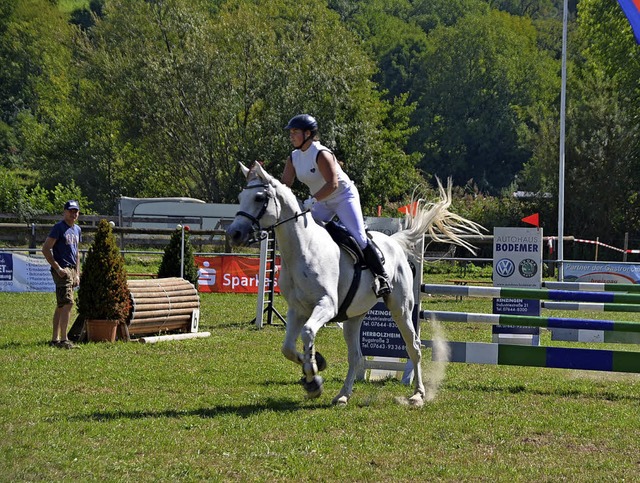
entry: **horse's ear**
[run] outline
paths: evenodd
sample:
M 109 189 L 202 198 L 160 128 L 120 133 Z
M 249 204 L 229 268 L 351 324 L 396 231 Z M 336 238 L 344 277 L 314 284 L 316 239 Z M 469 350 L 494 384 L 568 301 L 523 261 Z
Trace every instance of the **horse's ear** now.
M 239 164 L 245 178 L 248 177 L 250 170 L 250 169 L 245 166 L 242 162 L 239 162 Z
M 253 168 L 258 177 L 259 177 L 265 181 L 268 182 L 270 181 L 271 177 L 264 169 L 261 163 L 257 162 L 256 161 Z

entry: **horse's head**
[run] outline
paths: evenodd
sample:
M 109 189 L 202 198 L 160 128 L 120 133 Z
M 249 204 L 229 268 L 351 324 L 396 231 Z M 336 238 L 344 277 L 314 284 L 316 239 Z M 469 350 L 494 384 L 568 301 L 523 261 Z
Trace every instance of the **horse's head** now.
M 247 180 L 247 184 L 239 196 L 240 209 L 237 213 L 234 220 L 227 230 L 227 237 L 233 246 L 244 245 L 256 240 L 256 233 L 277 223 L 280 210 L 278 201 L 276 197 L 275 180 L 257 162 L 249 169 L 240 162 L 240 167 Z

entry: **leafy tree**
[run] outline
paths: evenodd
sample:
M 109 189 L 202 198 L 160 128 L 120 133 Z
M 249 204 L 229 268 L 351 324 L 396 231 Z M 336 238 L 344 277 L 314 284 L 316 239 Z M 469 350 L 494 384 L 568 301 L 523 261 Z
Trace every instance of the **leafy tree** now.
M 483 0 L 418 0 L 414 2 L 414 10 L 412 13 L 412 17 L 425 32 L 429 33 L 437 27 L 449 27 L 454 26 L 462 17 L 469 16 L 486 15 L 489 11 L 489 6 L 487 1 Z
M 309 111 L 319 119 L 324 142 L 335 149 L 362 190 L 365 205 L 372 206 L 387 196 L 397 196 L 397 189 L 375 194 L 370 191 L 380 158 L 391 155 L 402 167 L 409 166 L 413 171 L 395 179 L 394 186 L 402 186 L 404 179 L 415 179 L 412 157 L 406 157 L 397 142 L 406 135 L 388 122 L 388 117 L 407 118 L 403 99 L 383 101 L 371 80 L 374 67 L 335 14 L 318 0 L 301 4 L 289 0 L 248 2 L 228 1 L 212 16 L 205 1 L 165 0 L 151 3 L 114 0 L 105 6 L 104 16 L 91 31 L 86 44 L 87 73 L 95 92 L 96 118 L 106 119 L 118 147 L 113 153 L 123 164 L 113 164 L 115 171 L 128 174 L 129 179 L 145 175 L 158 194 L 186 195 L 216 202 L 234 202 L 243 182 L 237 168 L 237 160 L 266 159 L 273 163 L 286 157 L 290 149 L 283 127 L 291 115 Z
M 625 18 L 617 4 L 599 0 L 585 0 L 579 4 L 578 35 L 574 40 L 580 50 L 579 62 L 569 71 L 567 93 L 565 168 L 565 232 L 591 238 L 599 237 L 620 246 L 625 232 L 638 233 L 640 229 L 640 209 L 637 186 L 640 182 L 640 130 L 638 120 L 640 88 L 637 81 L 640 76 L 639 48 L 635 43 Z M 557 118 L 548 118 L 540 123 L 542 127 L 534 144 L 533 156 L 523 171 L 521 179 L 532 190 L 546 191 L 556 196 L 558 192 L 558 135 Z
M 26 194 L 26 189 L 24 185 L 24 182 L 15 170 L 12 171 L 5 168 L 0 168 L 0 212 L 5 213 L 19 213 L 23 204 L 23 200 Z
M 532 116 L 536 109 L 544 110 L 554 97 L 557 78 L 553 61 L 548 54 L 539 50 L 536 41 L 536 32 L 529 20 L 515 17 L 502 12 L 492 11 L 486 15 L 465 16 L 453 27 L 438 28 L 429 36 L 432 46 L 423 58 L 423 83 L 417 87 L 420 96 L 414 122 L 424 127 L 413 138 L 414 146 L 423 151 L 425 155 L 421 164 L 424 170 L 442 177 L 452 175 L 456 184 L 462 185 L 472 178 L 482 191 L 496 194 L 511 183 L 530 155 L 525 143 Z
M 50 130 L 58 125 L 65 110 L 70 89 L 68 73 L 70 69 L 70 58 L 69 43 L 71 31 L 64 17 L 57 8 L 44 0 L 17 0 L 10 2 L 2 2 L 0 6 L 0 99 L 0 164 L 9 167 L 25 167 L 31 164 L 37 168 L 38 149 L 31 145 L 35 142 L 43 142 L 50 134 Z
M 88 7 L 79 8 L 73 11 L 71 15 L 71 22 L 85 29 L 91 28 L 95 24 L 94 17 L 102 17 L 105 0 L 90 0 Z
M 631 111 L 638 113 L 638 107 L 640 103 L 640 84 L 638 80 L 640 76 L 640 48 L 635 41 L 629 22 L 617 2 L 609 2 L 601 0 L 582 0 L 579 5 L 579 14 L 578 23 L 582 41 L 582 46 L 587 68 L 599 71 L 612 80 L 623 94 L 622 98 Z
M 554 17 L 561 20 L 563 11 L 563 0 L 487 0 L 487 3 L 493 8 L 507 12 L 513 15 L 534 18 L 547 18 Z M 578 0 L 570 0 L 569 12 L 575 12 L 575 6 Z
M 37 183 L 33 186 L 37 174 L 31 171 L 14 169 L 10 170 L 0 167 L 0 212 L 17 214 L 19 218 L 25 221 L 30 221 L 35 216 L 41 214 L 60 214 L 65 202 L 70 199 L 77 199 L 80 203 L 83 213 L 92 213 L 91 204 L 73 180 L 66 185 L 59 184 L 51 190 L 44 188 Z

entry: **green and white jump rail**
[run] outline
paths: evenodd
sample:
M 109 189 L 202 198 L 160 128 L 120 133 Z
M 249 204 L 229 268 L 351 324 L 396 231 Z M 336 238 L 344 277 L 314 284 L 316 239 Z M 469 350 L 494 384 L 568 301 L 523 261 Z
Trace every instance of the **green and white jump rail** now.
M 449 353 L 447 358 L 441 358 L 433 351 L 432 356 L 434 361 L 500 365 L 508 365 L 596 371 L 619 372 L 640 373 L 640 353 L 636 352 L 574 348 L 526 346 L 490 343 L 470 342 L 448 342 Z M 432 346 L 432 341 L 423 340 L 422 344 L 426 347 Z
M 633 304 L 602 303 L 582 302 L 568 302 L 541 300 L 541 308 L 552 310 L 579 311 L 610 312 L 640 312 L 640 306 Z
M 640 293 L 640 284 L 632 284 L 628 283 L 622 284 L 588 282 L 568 282 L 542 281 L 542 287 L 549 289 L 558 290 L 581 291 L 604 292 L 619 292 Z

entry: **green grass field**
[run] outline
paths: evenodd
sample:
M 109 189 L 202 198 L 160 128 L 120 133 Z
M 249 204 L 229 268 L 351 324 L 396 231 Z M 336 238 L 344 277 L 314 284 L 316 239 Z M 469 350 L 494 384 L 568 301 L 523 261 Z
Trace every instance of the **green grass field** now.
M 323 396 L 307 401 L 298 383 L 301 371 L 279 353 L 285 329 L 280 324 L 257 330 L 249 323 L 255 314 L 255 296 L 202 294 L 200 330 L 212 332 L 210 338 L 153 344 L 125 343 L 84 344 L 78 350 L 65 351 L 48 347 L 54 294 L 0 294 L 0 432 L 1 481 L 533 481 L 637 481 L 640 476 L 640 375 L 536 368 L 449 364 L 436 399 L 419 409 L 398 405 L 396 398 L 410 396 L 411 390 L 397 381 L 358 382 L 348 407 L 334 407 L 329 403 L 340 388 L 347 370 L 346 350 L 340 329 L 328 326 L 319 333 L 317 347 L 328 359 Z M 489 312 L 491 303 L 482 299 L 454 300 L 450 297 L 431 297 L 422 302 L 425 309 Z M 450 340 L 491 341 L 488 326 L 448 324 L 446 330 Z M 425 349 L 424 367 L 427 374 L 435 367 Z M 285 302 L 278 296 L 275 307 L 285 314 Z M 422 339 L 430 337 L 430 329 L 423 324 Z M 634 345 L 615 348 L 637 350 Z

